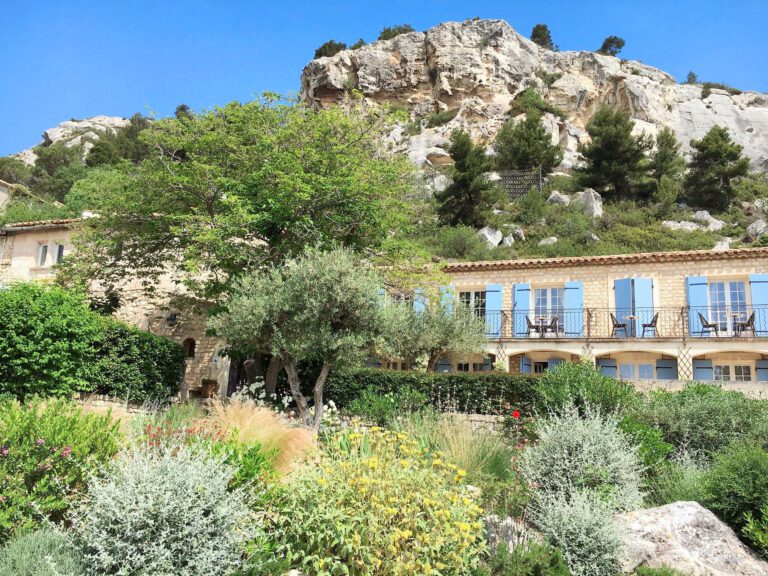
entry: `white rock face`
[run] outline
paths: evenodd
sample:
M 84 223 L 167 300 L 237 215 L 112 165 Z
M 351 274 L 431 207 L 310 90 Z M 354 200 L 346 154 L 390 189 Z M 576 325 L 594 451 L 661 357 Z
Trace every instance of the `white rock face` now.
M 558 242 L 558 238 L 554 236 L 553 236 L 542 239 L 538 243 L 538 245 L 543 246 L 547 246 L 556 244 Z
M 511 234 L 515 240 L 522 241 L 524 242 L 526 239 L 524 231 L 522 227 L 516 224 L 504 224 L 503 226 L 511 231 Z
M 567 195 L 560 192 L 556 190 L 553 190 L 547 199 L 547 203 L 552 204 L 568 206 L 571 202 L 571 198 Z
M 87 119 L 66 121 L 44 131 L 42 145 L 51 145 L 58 142 L 62 142 L 69 147 L 82 144 L 85 152 L 89 151 L 93 145 L 92 141 L 98 140 L 100 134 L 106 131 L 114 132 L 119 128 L 125 127 L 130 121 L 124 118 L 109 116 L 97 116 Z M 29 165 L 34 164 L 37 156 L 31 148 L 13 155 Z
M 637 130 L 654 134 L 665 125 L 675 132 L 685 152 L 690 152 L 690 140 L 700 138 L 716 123 L 728 127 L 734 140 L 743 146 L 754 167 L 768 168 L 768 95 L 753 92 L 731 95 L 716 89 L 704 100 L 701 86 L 678 84 L 668 73 L 635 61 L 626 61 L 592 52 L 547 51 L 516 32 L 503 19 L 443 23 L 424 32 L 413 32 L 313 61 L 305 67 L 301 80 L 301 97 L 313 105 L 343 103 L 351 87 L 359 90 L 371 103 L 396 102 L 407 107 L 415 119 L 440 110 L 458 110 L 456 117 L 445 125 L 424 129 L 422 135 L 401 139 L 398 146 L 418 162 L 432 163 L 429 151 L 442 146 L 433 146 L 424 141 L 434 135 L 445 137 L 455 128 L 464 127 L 477 140 L 488 144 L 507 118 L 510 102 L 525 88 L 534 87 L 544 98 L 565 113 L 565 120 L 549 115 L 543 123 L 565 152 L 562 168 L 572 168 L 578 161 L 577 145 L 586 139 L 585 126 L 595 111 L 604 104 L 627 111 L 635 121 Z M 545 74 L 554 79 L 548 87 L 542 78 Z M 435 160 L 445 161 L 438 151 Z
M 672 230 L 680 230 L 688 232 L 699 231 L 704 230 L 703 226 L 694 222 L 686 221 L 672 221 L 666 220 L 662 222 L 662 226 Z
M 503 237 L 503 233 L 497 229 L 487 226 L 485 226 L 476 233 L 487 243 L 490 248 L 495 247 L 499 245 L 502 241 Z
M 757 239 L 767 233 L 768 233 L 768 223 L 763 219 L 759 219 L 749 225 L 746 230 L 746 235 L 748 240 L 753 241 Z
M 623 572 L 631 573 L 639 566 L 658 568 L 667 566 L 689 576 L 764 576 L 768 574 L 768 563 L 761 560 L 742 543 L 731 529 L 715 517 L 713 513 L 694 502 L 678 502 L 661 507 L 640 510 L 619 515 L 615 517 L 624 545 Z
M 502 239 L 501 245 L 504 246 L 511 246 L 515 243 L 515 239 L 514 235 L 510 233 Z
M 725 222 L 715 218 L 706 210 L 702 210 L 694 213 L 692 217 L 693 220 L 705 226 L 706 229 L 710 231 L 719 231 L 725 226 Z
M 573 201 L 576 204 L 580 205 L 585 214 L 594 218 L 602 217 L 603 213 L 603 201 L 601 195 L 591 188 L 588 188 L 583 191 L 579 192 L 574 196 Z
M 598 242 L 601 240 L 600 239 L 596 234 L 592 232 L 588 232 L 586 235 L 586 239 L 592 242 Z
M 714 247 L 713 246 L 713 251 L 721 251 L 730 249 L 731 244 L 733 243 L 734 239 L 730 237 L 726 237 L 717 241 Z

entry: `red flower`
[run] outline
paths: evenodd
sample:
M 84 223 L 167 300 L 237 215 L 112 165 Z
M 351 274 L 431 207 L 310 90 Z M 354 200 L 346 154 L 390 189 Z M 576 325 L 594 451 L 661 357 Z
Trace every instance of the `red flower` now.
M 515 419 L 519 419 L 520 417 L 520 413 L 518 410 L 514 410 L 511 415 Z

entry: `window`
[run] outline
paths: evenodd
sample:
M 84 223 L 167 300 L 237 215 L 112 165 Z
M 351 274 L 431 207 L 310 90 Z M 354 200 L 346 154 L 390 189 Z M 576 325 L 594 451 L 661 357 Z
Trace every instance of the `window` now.
M 654 366 L 651 364 L 640 364 L 638 367 L 638 378 L 641 380 L 654 380 Z
M 37 261 L 37 267 L 41 267 L 46 265 L 47 256 L 48 252 L 48 244 L 38 244 Z
M 634 364 L 621 364 L 619 367 L 619 379 L 629 381 L 634 381 Z
M 534 313 L 537 319 L 542 317 L 548 321 L 557 316 L 562 322 L 564 318 L 564 288 L 540 288 L 534 290 Z
M 717 324 L 720 332 L 732 332 L 733 324 L 738 321 L 745 321 L 747 317 L 746 292 L 746 284 L 742 281 L 734 282 L 713 282 L 708 285 L 710 321 Z
M 736 381 L 745 382 L 750 382 L 752 379 L 752 373 L 751 366 L 747 365 L 734 365 L 734 377 Z
M 483 367 L 484 365 L 485 364 L 476 362 L 472 364 L 472 371 L 475 372 L 479 372 L 483 371 Z
M 58 263 L 62 261 L 65 252 L 65 248 L 63 244 L 56 244 L 56 250 L 54 256 L 54 263 Z
M 486 291 L 467 291 L 465 292 L 459 292 L 459 301 L 463 304 L 467 306 L 472 310 L 480 317 L 485 317 L 486 305 Z
M 462 372 L 469 372 L 470 370 L 470 364 L 466 362 L 462 363 L 457 363 L 457 371 Z
M 730 381 L 731 379 L 730 365 L 714 365 L 714 380 L 719 381 Z
M 195 339 L 188 338 L 183 341 L 182 346 L 186 357 L 191 358 L 195 357 L 196 345 Z
M 548 362 L 544 361 L 545 362 L 534 362 L 533 367 L 533 373 L 536 374 L 544 374 L 546 371 L 548 367 Z

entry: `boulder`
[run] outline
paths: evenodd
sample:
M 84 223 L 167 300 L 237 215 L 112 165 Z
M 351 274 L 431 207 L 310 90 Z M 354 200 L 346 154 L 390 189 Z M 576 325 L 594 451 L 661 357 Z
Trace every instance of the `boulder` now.
M 704 230 L 703 226 L 694 222 L 686 221 L 670 221 L 666 220 L 662 222 L 662 226 L 669 229 L 674 230 L 680 230 L 688 232 L 699 231 Z
M 587 241 L 594 242 L 598 242 L 601 240 L 600 239 L 597 235 L 592 232 L 588 232 L 585 234 L 585 238 Z
M 601 195 L 591 188 L 588 188 L 576 194 L 573 200 L 576 204 L 580 205 L 585 214 L 594 218 L 602 217 L 603 213 L 603 203 Z
M 435 192 L 443 192 L 449 186 L 451 182 L 450 178 L 443 174 L 438 173 L 433 177 L 432 182 L 432 187 Z
M 724 237 L 717 241 L 713 249 L 715 251 L 719 251 L 726 250 L 730 249 L 731 244 L 733 243 L 734 239 L 730 237 Z
M 768 564 L 760 559 L 741 542 L 735 533 L 711 512 L 695 502 L 678 502 L 668 505 L 621 514 L 614 517 L 623 542 L 622 570 L 626 573 L 631 573 L 639 566 L 658 568 L 666 566 L 689 576 L 764 576 L 768 574 Z
M 491 551 L 494 552 L 500 543 L 506 543 L 508 549 L 512 550 L 518 545 L 524 543 L 530 539 L 539 540 L 540 535 L 531 531 L 524 521 L 508 517 L 503 518 L 496 515 L 490 515 L 483 518 L 483 523 L 486 533 L 486 540 Z
M 571 202 L 571 198 L 567 195 L 555 190 L 552 191 L 547 199 L 547 203 L 552 204 L 568 206 Z
M 553 236 L 542 239 L 538 243 L 539 246 L 547 246 L 556 244 L 558 242 L 558 238 L 554 236 Z
M 506 246 L 511 246 L 515 243 L 515 239 L 514 235 L 510 233 L 510 234 L 506 235 L 502 240 L 501 245 Z
M 487 243 L 488 247 L 492 248 L 498 246 L 501 242 L 503 238 L 503 234 L 500 230 L 487 226 L 485 226 L 476 233 Z
M 759 238 L 768 232 L 768 223 L 763 219 L 759 219 L 749 225 L 746 230 L 746 236 L 748 240 L 753 241 Z
M 693 220 L 705 226 L 708 231 L 719 231 L 725 226 L 725 222 L 715 218 L 706 210 L 702 210 L 694 213 L 692 217 Z
M 521 241 L 525 241 L 526 237 L 524 231 L 522 227 L 516 224 L 505 224 L 504 227 L 509 229 L 511 233 L 515 240 Z

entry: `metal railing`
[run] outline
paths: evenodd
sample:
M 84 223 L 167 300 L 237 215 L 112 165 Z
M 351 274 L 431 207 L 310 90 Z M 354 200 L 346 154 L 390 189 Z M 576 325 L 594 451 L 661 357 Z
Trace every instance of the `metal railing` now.
M 486 335 L 489 339 L 503 340 L 508 339 L 634 339 L 667 338 L 678 339 L 708 337 L 731 338 L 756 337 L 768 338 L 768 306 L 676 307 L 622 309 L 591 308 L 562 310 L 558 312 L 539 315 L 532 311 L 485 311 Z

